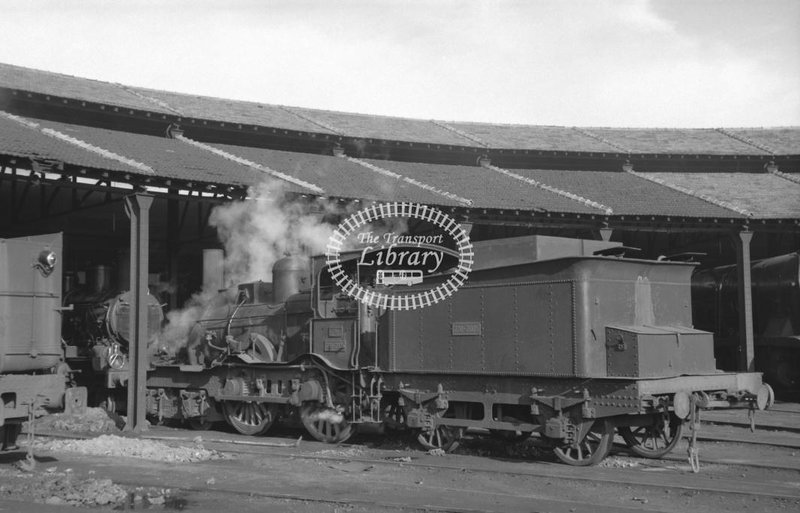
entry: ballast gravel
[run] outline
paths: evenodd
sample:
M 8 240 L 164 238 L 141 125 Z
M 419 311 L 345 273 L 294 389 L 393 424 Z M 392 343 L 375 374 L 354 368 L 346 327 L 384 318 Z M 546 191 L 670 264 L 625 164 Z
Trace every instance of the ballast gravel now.
M 197 439 L 193 447 L 182 446 L 172 447 L 158 441 L 136 438 L 129 438 L 112 435 L 101 435 L 96 438 L 83 440 L 53 440 L 35 443 L 34 451 L 70 452 L 88 455 L 94 455 L 138 458 L 154 461 L 186 463 L 224 458 L 222 454 L 217 451 L 205 449 Z

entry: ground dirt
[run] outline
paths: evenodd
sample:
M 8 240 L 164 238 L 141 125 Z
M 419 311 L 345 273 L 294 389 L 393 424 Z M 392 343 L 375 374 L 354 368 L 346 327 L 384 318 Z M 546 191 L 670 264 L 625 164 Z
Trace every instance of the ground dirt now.
M 224 430 L 198 432 L 159 426 L 134 437 L 119 430 L 117 419 L 94 410 L 82 420 L 62 416 L 40 419 L 34 427 L 40 434 L 32 448 L 37 460 L 33 472 L 23 469 L 27 448 L 23 434 L 20 450 L 0 455 L 0 512 L 69 512 L 78 509 L 212 512 L 351 512 L 462 511 L 531 512 L 692 511 L 696 513 L 754 511 L 797 511 L 800 507 L 800 468 L 795 449 L 727 443 L 709 443 L 701 445 L 702 467 L 700 474 L 692 474 L 685 459 L 685 443 L 668 459 L 656 461 L 634 457 L 619 446 L 601 465 L 584 469 L 560 464 L 533 439 L 512 444 L 479 435 L 464 440 L 454 454 L 421 450 L 412 437 L 399 435 L 388 437 L 357 436 L 348 444 L 330 446 L 306 439 L 297 442 L 298 431 L 277 429 L 272 437 L 246 437 Z M 61 434 L 85 439 L 62 438 Z

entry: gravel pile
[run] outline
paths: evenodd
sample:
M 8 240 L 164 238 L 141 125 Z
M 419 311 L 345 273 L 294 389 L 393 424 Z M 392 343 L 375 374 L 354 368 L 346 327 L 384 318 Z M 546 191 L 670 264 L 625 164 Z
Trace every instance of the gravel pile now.
M 101 408 L 87 408 L 85 413 L 81 415 L 72 414 L 68 415 L 63 413 L 47 415 L 36 420 L 34 426 L 35 432 L 48 431 L 61 431 L 77 433 L 109 433 L 118 432 L 124 427 L 125 419 L 114 413 L 110 413 Z M 25 429 L 27 432 L 28 424 L 26 421 Z
M 616 456 L 612 456 L 606 458 L 598 464 L 599 467 L 610 468 L 634 468 L 640 466 L 640 462 L 634 459 L 630 458 Z
M 180 446 L 172 447 L 158 441 L 133 438 L 128 438 L 111 435 L 102 435 L 96 438 L 85 440 L 53 440 L 45 442 L 36 442 L 35 451 L 42 450 L 57 452 L 70 452 L 91 455 L 97 455 L 131 457 L 155 461 L 187 463 L 222 458 L 222 454 L 216 451 L 205 449 L 198 440 L 193 447 Z
M 109 479 L 81 479 L 74 475 L 70 469 L 60 472 L 54 467 L 38 473 L 14 473 L 10 471 L 0 472 L 3 478 L 0 487 L 0 497 L 16 500 L 24 500 L 53 505 L 67 505 L 83 508 L 109 506 L 115 509 L 133 509 L 172 504 L 179 505 L 185 501 L 169 489 L 147 488 L 138 487 L 130 489 L 114 483 Z
M 364 450 L 359 447 L 348 447 L 350 448 L 338 449 L 325 449 L 319 450 L 309 454 L 317 456 L 334 457 L 360 457 L 364 455 Z

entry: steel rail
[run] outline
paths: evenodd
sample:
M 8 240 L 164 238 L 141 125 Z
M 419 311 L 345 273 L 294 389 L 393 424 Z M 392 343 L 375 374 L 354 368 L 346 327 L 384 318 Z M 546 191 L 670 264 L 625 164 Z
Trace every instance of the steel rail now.
M 493 475 L 503 475 L 562 479 L 575 481 L 621 485 L 631 485 L 661 489 L 671 489 L 681 491 L 698 491 L 721 494 L 751 496 L 778 499 L 800 499 L 800 490 L 794 487 L 762 483 L 747 484 L 740 479 L 710 478 L 693 473 L 690 484 L 664 484 L 663 475 L 633 473 L 624 469 L 617 469 L 613 477 L 595 475 L 607 469 L 595 467 L 575 467 L 547 462 L 536 462 L 542 464 L 540 469 L 529 467 L 517 470 L 499 470 L 471 467 L 470 471 Z M 355 462 L 374 465 L 420 468 L 431 468 L 461 472 L 464 466 L 429 461 L 421 462 L 402 462 L 364 457 L 322 455 L 311 453 L 306 454 L 288 453 L 272 450 L 268 456 L 290 459 L 317 460 L 332 462 Z M 241 441 L 230 439 L 224 440 L 203 438 L 204 447 L 228 453 L 253 456 L 253 447 L 271 448 L 294 446 L 294 441 L 279 445 L 273 442 Z M 702 462 L 733 466 L 775 469 L 797 472 L 798 468 L 772 465 L 733 463 L 704 458 Z M 191 439 L 170 436 L 143 434 L 142 438 L 152 440 L 191 443 Z M 93 438 L 89 436 L 66 434 L 51 435 L 47 433 L 40 433 L 40 437 L 74 438 L 78 439 Z M 359 444 L 337 444 L 336 448 L 353 448 L 364 447 Z M 230 445 L 246 445 L 252 449 L 246 450 L 230 449 Z M 507 458 L 522 463 L 531 463 L 531 460 L 520 458 Z M 418 454 L 423 456 L 427 454 L 421 451 Z

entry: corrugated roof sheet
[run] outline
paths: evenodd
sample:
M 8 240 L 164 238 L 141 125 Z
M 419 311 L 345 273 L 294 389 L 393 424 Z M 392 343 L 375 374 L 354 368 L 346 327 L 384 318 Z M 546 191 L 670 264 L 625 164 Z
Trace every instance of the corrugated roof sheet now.
M 322 110 L 292 107 L 291 109 L 306 118 L 315 120 L 338 131 L 340 134 L 352 137 L 368 139 L 384 139 L 388 140 L 446 145 L 474 146 L 473 142 L 428 120 L 424 120 L 373 115 L 337 112 Z
M 455 203 L 418 187 L 374 172 L 340 157 L 317 155 L 239 146 L 216 144 L 213 146 L 250 160 L 262 163 L 274 169 L 322 187 L 327 195 L 340 197 L 387 201 L 411 201 L 429 204 L 450 205 Z
M 670 184 L 732 204 L 739 208 L 749 211 L 757 218 L 800 218 L 800 184 L 772 174 L 736 173 L 642 173 Z
M 161 177 L 216 184 L 247 186 L 256 185 L 266 180 L 275 179 L 266 176 L 261 172 L 239 164 L 176 140 L 117 131 L 48 121 L 33 120 L 43 127 L 47 127 L 69 136 L 150 166 Z M 95 153 L 70 144 L 70 154 L 61 160 L 80 165 L 89 165 L 73 161 L 91 158 Z M 305 193 L 311 192 L 293 184 L 286 184 L 286 191 Z M 118 166 L 105 169 L 137 172 L 137 170 Z M 101 164 L 92 166 L 104 168 Z
M 304 119 L 291 112 L 286 108 L 280 106 L 194 95 L 175 93 L 142 88 L 130 88 L 143 96 L 162 103 L 179 112 L 182 117 L 212 120 L 235 124 L 253 125 L 305 132 L 309 132 L 333 134 L 334 132 Z
M 615 215 L 646 215 L 688 217 L 742 217 L 738 214 L 703 200 L 663 186 L 648 180 L 623 172 L 575 171 L 553 170 L 513 170 L 517 173 L 558 188 L 569 191 L 610 207 Z
M 366 160 L 372 164 L 421 181 L 443 190 L 471 199 L 474 207 L 487 208 L 533 210 L 574 213 L 603 214 L 601 210 L 587 206 L 554 193 L 481 167 L 427 164 L 372 160 Z
M 800 129 L 786 127 L 784 128 L 748 128 L 726 129 L 732 134 L 752 141 L 756 144 L 769 149 L 776 154 L 781 155 L 800 155 Z
M 633 153 L 674 154 L 694 155 L 698 154 L 707 155 L 761 155 L 767 153 L 760 149 L 745 143 L 714 129 L 633 129 L 611 128 L 585 128 L 587 132 L 600 137 Z
M 95 103 L 117 106 L 125 108 L 171 114 L 171 112 L 152 103 L 144 100 L 127 91 L 120 85 L 62 74 L 47 72 L 0 63 L 0 87 L 23 90 L 48 95 L 57 96 Z
M 93 168 L 115 171 L 139 173 L 140 171 L 132 167 L 119 162 L 85 150 L 76 146 L 49 136 L 0 115 L 0 153 L 7 155 L 21 157 L 30 157 L 55 160 L 82 167 Z M 38 124 L 38 120 L 29 120 Z
M 800 127 L 753 129 L 662 129 L 654 128 L 632 129 L 535 126 L 433 121 L 349 113 L 230 100 L 120 85 L 0 63 L 0 87 L 40 93 L 127 108 L 230 123 L 369 139 L 380 139 L 429 144 L 527 150 L 608 153 L 626 152 L 656 154 L 721 155 L 800 155 Z
M 481 123 L 447 122 L 446 124 L 475 138 L 492 148 L 549 151 L 565 151 L 611 153 L 618 153 L 620 150 L 611 145 L 586 135 L 570 127 L 540 126 L 512 125 L 501 125 Z

